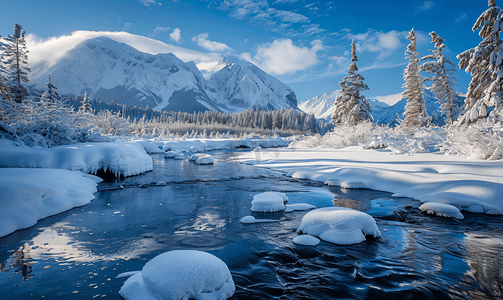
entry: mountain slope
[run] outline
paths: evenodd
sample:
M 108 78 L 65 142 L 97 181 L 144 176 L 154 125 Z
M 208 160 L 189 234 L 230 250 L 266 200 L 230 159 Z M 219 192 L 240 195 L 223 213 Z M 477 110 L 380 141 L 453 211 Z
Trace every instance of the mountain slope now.
M 221 108 L 228 111 L 237 112 L 245 110 L 251 107 L 257 107 L 264 110 L 271 110 L 283 108 L 287 109 L 292 108 L 297 108 L 297 99 L 295 93 L 288 86 L 249 62 L 230 57 L 226 57 L 219 62 L 220 69 L 212 74 L 207 82 L 212 89 L 211 95 L 221 105 Z
M 157 110 L 193 112 L 197 111 L 218 110 L 235 112 L 245 110 L 251 107 L 257 107 L 268 110 L 282 108 L 296 108 L 296 96 L 289 87 L 250 63 L 229 58 L 223 60 L 217 65 L 219 69 L 212 74 L 207 74 L 210 80 L 206 80 L 193 62 L 183 62 L 171 53 L 153 55 L 141 52 L 126 44 L 118 42 L 106 37 L 98 37 L 84 41 L 69 51 L 54 64 L 50 65 L 44 62 L 32 66 L 30 88 L 41 90 L 47 81 L 47 75 L 51 75 L 51 82 L 58 87 L 59 93 L 65 95 L 83 95 L 84 91 L 88 92 L 89 96 L 98 100 L 106 100 L 131 106 L 135 105 L 144 108 L 148 106 Z

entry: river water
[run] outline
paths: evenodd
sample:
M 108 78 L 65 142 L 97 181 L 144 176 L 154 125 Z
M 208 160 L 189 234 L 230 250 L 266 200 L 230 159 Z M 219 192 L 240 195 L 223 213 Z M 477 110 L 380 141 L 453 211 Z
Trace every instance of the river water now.
M 405 198 L 393 198 L 389 193 L 367 190 L 347 190 L 310 181 L 293 179 L 276 172 L 228 161 L 235 153 L 228 151 L 213 151 L 215 165 L 201 166 L 187 160 L 164 159 L 162 155 L 154 155 L 154 171 L 119 181 L 101 183 L 95 200 L 89 204 L 39 221 L 36 226 L 16 232 L 0 239 L 0 299 L 120 299 L 119 291 L 126 278 L 114 278 L 120 273 L 139 270 L 149 260 L 166 251 L 181 249 L 195 249 L 209 252 L 223 260 L 231 271 L 236 287 L 235 299 L 503 299 L 503 217 L 465 213 L 464 221 L 423 215 L 417 208 L 419 202 Z M 263 191 L 285 192 L 290 199 L 289 203 L 310 203 L 317 207 L 342 206 L 366 212 L 375 218 L 383 236 L 356 245 L 342 246 L 321 242 L 317 247 L 301 246 L 292 243 L 305 212 L 262 214 L 250 213 L 252 196 Z M 256 217 L 280 220 L 273 223 L 241 224 L 239 219 L 250 214 Z

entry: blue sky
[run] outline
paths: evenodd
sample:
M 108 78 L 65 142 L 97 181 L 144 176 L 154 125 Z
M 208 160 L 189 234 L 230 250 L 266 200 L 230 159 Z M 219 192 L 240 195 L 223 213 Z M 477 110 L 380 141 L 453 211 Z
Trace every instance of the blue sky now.
M 0 35 L 5 36 L 12 32 L 15 23 L 21 24 L 29 36 L 30 58 L 36 61 L 71 46 L 90 34 L 99 35 L 101 31 L 113 36 L 122 31 L 129 33 L 123 41 L 139 45 L 139 50 L 154 53 L 165 51 L 147 49 L 152 44 L 139 36 L 157 40 L 173 46 L 162 48 L 171 50 L 183 60 L 195 60 L 200 68 L 210 68 L 212 61 L 227 55 L 234 55 L 251 61 L 289 85 L 297 94 L 299 101 L 307 100 L 321 93 L 333 91 L 339 88 L 338 84 L 345 75 L 349 64 L 351 39 L 356 39 L 359 69 L 370 89 L 363 94 L 369 98 L 402 92 L 403 72 L 406 62 L 404 52 L 408 41 L 405 37 L 411 28 L 415 28 L 418 38 L 420 56 L 425 56 L 432 47 L 428 33 L 435 30 L 444 40 L 447 47 L 444 53 L 457 65 L 456 55 L 465 50 L 476 46 L 481 40 L 471 29 L 477 18 L 487 7 L 487 0 L 441 0 L 419 1 L 383 0 L 346 1 L 262 0 L 226 0 L 222 1 L 202 0 L 125 0 L 121 1 L 99 0 L 76 1 L 66 0 L 3 0 L 2 5 L 3 16 L 0 20 Z M 465 93 L 471 76 L 458 69 L 457 75 L 459 91 Z M 50 41 L 53 48 L 48 47 Z

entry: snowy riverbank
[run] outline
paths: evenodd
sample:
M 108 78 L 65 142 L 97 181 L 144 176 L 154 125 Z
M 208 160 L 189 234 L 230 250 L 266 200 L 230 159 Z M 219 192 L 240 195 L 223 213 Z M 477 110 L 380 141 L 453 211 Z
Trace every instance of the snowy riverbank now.
M 419 200 L 423 203 L 430 202 L 439 202 L 451 204 L 462 210 L 479 213 L 496 214 L 501 214 L 503 209 L 503 161 L 492 161 L 468 160 L 464 157 L 452 156 L 446 156 L 439 153 L 423 153 L 411 155 L 393 155 L 389 150 L 370 150 L 355 146 L 349 146 L 340 148 L 309 148 L 279 149 L 256 152 L 242 153 L 237 159 L 248 164 L 252 164 L 258 167 L 264 167 L 283 172 L 292 177 L 308 179 L 348 188 L 366 188 L 394 193 L 393 197 L 409 197 Z
M 97 191 L 96 185 L 101 179 L 92 175 L 83 174 L 82 172 L 56 169 L 0 168 L 0 237 L 7 235 L 17 230 L 33 226 L 39 220 L 88 203 L 96 197 L 93 194 Z
M 86 173 L 96 173 L 99 169 L 109 170 L 116 174 L 126 177 L 141 174 L 153 169 L 153 159 L 146 153 L 141 145 L 134 143 L 111 142 L 99 143 L 85 143 L 49 148 L 19 146 L 15 146 L 12 142 L 5 140 L 0 140 L 0 168 L 41 168 L 64 169 Z

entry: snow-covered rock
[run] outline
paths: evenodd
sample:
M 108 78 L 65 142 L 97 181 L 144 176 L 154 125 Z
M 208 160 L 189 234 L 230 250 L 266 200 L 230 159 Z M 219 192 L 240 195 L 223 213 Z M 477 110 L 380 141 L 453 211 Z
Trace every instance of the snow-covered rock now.
M 82 172 L 56 169 L 0 168 L 0 237 L 7 235 L 17 230 L 30 227 L 36 224 L 38 220 L 66 211 L 73 208 L 87 204 L 96 197 L 92 194 L 97 191 L 96 184 L 102 180 L 95 176 L 84 174 Z
M 6 140 L 0 140 L 0 168 L 44 168 L 65 169 L 87 173 L 95 173 L 99 170 L 110 170 L 118 176 L 122 176 L 126 177 L 144 173 L 153 169 L 153 159 L 145 152 L 144 147 L 136 143 L 109 142 L 101 143 L 84 143 L 48 148 L 16 146 L 11 142 Z
M 437 202 L 429 202 L 422 204 L 419 208 L 421 211 L 430 214 L 434 214 L 438 216 L 445 217 L 450 217 L 458 219 L 464 219 L 464 217 L 460 210 L 454 206 L 449 204 Z
M 178 155 L 182 153 L 178 151 L 167 151 L 166 153 L 165 151 L 164 157 L 167 158 L 174 158 Z
M 230 298 L 235 292 L 235 286 L 230 272 L 227 266 L 223 261 L 211 254 L 205 252 L 192 250 L 177 250 L 166 252 L 155 257 L 144 266 L 142 271 L 134 273 L 129 272 L 125 275 L 132 275 L 124 284 L 119 292 L 122 297 L 127 300 L 156 300 L 163 299 L 170 300 L 193 299 L 215 300 L 226 299 Z M 117 277 L 123 277 L 122 274 Z
M 207 154 L 201 153 L 198 153 L 191 155 L 189 158 L 190 161 L 194 161 L 197 164 L 202 165 L 206 165 L 213 164 L 214 162 L 214 160 L 212 156 Z
M 328 207 L 314 210 L 309 212 L 303 217 L 301 225 L 296 232 L 317 236 L 323 240 L 329 242 L 343 245 L 356 244 L 364 241 L 366 235 L 371 235 L 378 238 L 381 234 L 373 217 L 365 213 L 348 208 L 338 207 Z
M 292 204 L 286 205 L 286 207 L 285 212 L 300 211 L 304 211 L 309 210 L 317 208 L 316 207 L 310 204 L 304 203 L 294 203 L 296 204 Z
M 313 246 L 315 246 L 319 244 L 320 242 L 321 241 L 317 238 L 313 236 L 306 234 L 302 235 L 300 235 L 296 237 L 293 239 L 293 243 L 300 245 Z
M 276 222 L 278 222 L 278 220 L 266 219 L 256 219 L 255 217 L 251 216 L 246 216 L 240 219 L 240 221 L 241 223 L 246 224 L 263 223 Z
M 285 201 L 289 200 L 283 193 L 271 192 L 264 192 L 254 196 L 252 202 L 251 201 L 252 207 L 249 209 L 253 212 L 273 212 L 284 211 L 286 207 L 285 206 Z

